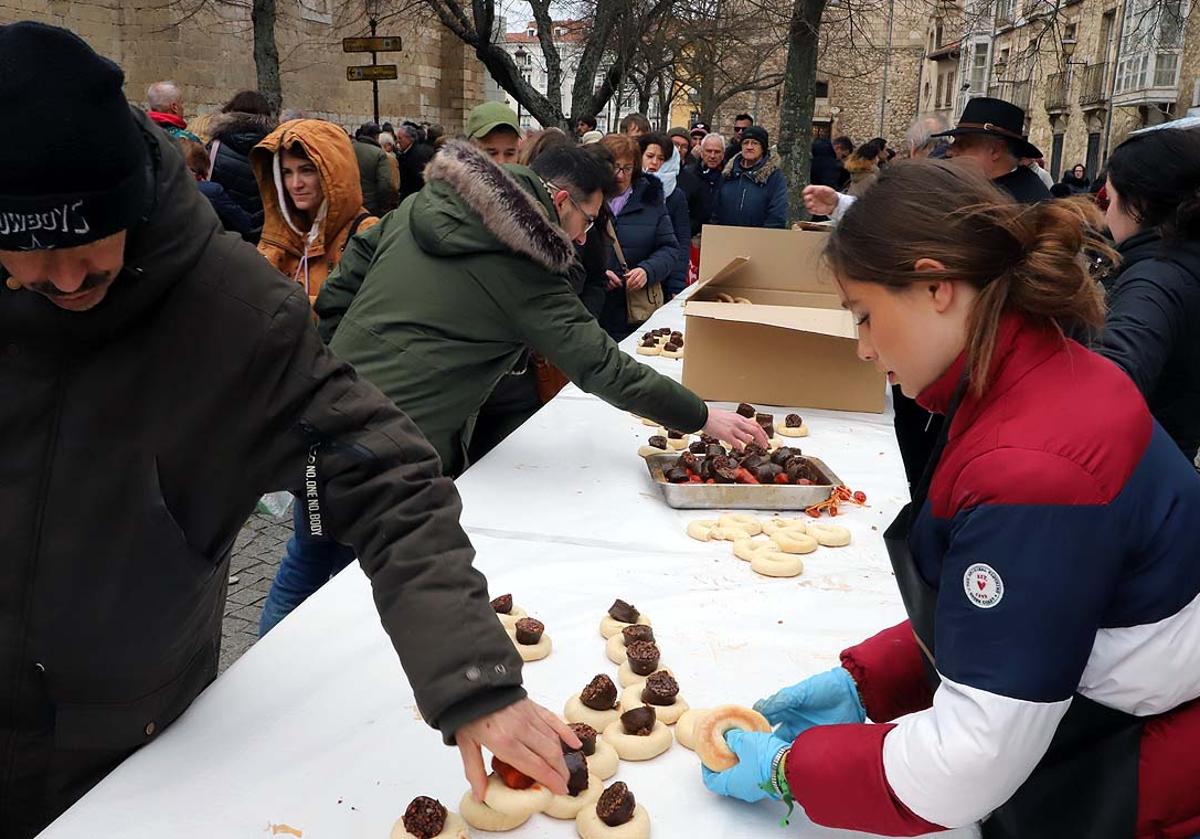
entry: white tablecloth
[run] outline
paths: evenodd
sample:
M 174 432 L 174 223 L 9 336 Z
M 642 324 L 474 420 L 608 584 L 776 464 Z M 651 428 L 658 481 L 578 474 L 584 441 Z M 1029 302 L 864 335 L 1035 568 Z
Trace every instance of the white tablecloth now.
M 516 602 L 546 623 L 555 653 L 524 668 L 530 696 L 556 711 L 597 672 L 614 675 L 597 624 L 615 596 L 631 601 L 652 619 L 663 656 L 692 706 L 750 702 L 836 663 L 839 650 L 904 617 L 880 535 L 907 496 L 889 416 L 801 410 L 813 434 L 798 444 L 826 462 L 849 485 L 869 494 L 869 508 L 851 508 L 836 521 L 854 531 L 853 545 L 807 556 L 804 576 L 784 581 L 759 577 L 731 554 L 728 543 L 701 544 L 685 536 L 686 521 L 704 514 L 670 509 L 663 503 L 635 450 L 651 431 L 629 416 L 571 386 L 458 481 L 467 527 L 494 595 L 512 591 Z M 42 834 L 45 839 L 173 839 L 269 836 L 272 824 L 302 829 L 305 839 L 384 838 L 413 796 L 432 795 L 454 810 L 466 787 L 456 750 L 444 747 L 423 722 L 375 612 L 365 575 L 353 564 L 233 665 L 172 727 L 131 758 Z M 644 764 L 623 763 L 619 775 L 651 813 L 656 837 L 859 836 L 812 826 L 798 810 L 789 831 L 780 834 L 781 804 L 747 805 L 712 795 L 702 786 L 696 756 L 675 744 L 667 754 Z M 574 837 L 573 824 L 536 816 L 512 837 Z M 656 314 L 649 326 L 683 327 L 681 306 L 675 301 Z M 679 377 L 680 361 L 638 357 L 663 372 Z

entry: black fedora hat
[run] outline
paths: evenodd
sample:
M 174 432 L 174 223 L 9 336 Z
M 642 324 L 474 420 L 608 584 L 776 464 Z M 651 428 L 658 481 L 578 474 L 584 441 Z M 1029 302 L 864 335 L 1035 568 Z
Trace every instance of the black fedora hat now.
M 1042 158 L 1042 152 L 1028 140 L 1024 132 L 1025 111 L 1019 107 L 999 99 L 988 97 L 976 97 L 969 100 L 957 126 L 950 130 L 932 135 L 936 137 L 949 136 L 954 137 L 966 134 L 985 134 L 1006 139 L 1015 156 L 1022 158 Z

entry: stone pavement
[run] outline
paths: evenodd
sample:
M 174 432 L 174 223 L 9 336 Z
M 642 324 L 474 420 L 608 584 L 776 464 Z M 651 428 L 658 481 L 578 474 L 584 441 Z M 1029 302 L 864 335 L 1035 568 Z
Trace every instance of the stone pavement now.
M 235 543 L 230 568 L 230 582 L 225 611 L 219 668 L 222 672 L 248 649 L 257 639 L 258 624 L 262 606 L 292 531 L 292 519 L 290 513 L 280 517 L 256 513 L 246 522 Z

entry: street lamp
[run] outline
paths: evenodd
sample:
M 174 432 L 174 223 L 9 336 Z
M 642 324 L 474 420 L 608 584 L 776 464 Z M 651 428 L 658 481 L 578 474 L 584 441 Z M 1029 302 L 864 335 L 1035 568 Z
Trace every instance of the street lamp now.
M 515 55 L 518 65 L 519 72 L 522 78 L 528 82 L 528 79 L 525 74 L 525 64 L 529 54 L 524 50 L 523 46 L 518 46 L 516 50 Z M 522 107 L 521 102 L 518 98 L 517 105 L 517 117 L 518 125 L 522 125 Z

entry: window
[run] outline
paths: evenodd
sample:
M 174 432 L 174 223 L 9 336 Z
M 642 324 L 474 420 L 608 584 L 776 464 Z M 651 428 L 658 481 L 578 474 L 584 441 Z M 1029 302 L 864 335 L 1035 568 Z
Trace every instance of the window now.
M 1053 134 L 1052 145 L 1052 150 L 1050 164 L 1050 172 L 1056 183 L 1059 179 L 1062 161 L 1064 140 L 1064 133 Z
M 971 68 L 971 76 L 969 82 L 969 91 L 971 96 L 983 96 L 986 85 L 988 70 L 988 43 L 977 43 L 974 47 Z
M 939 74 L 937 78 L 937 85 L 934 106 L 936 108 L 942 107 L 942 103 L 944 96 L 944 89 L 945 75 Z
M 952 106 L 955 89 L 956 77 L 956 70 L 952 68 L 947 75 L 947 80 L 945 92 L 945 98 L 943 107 L 948 108 Z
M 1077 23 L 1068 23 L 1064 25 L 1063 38 L 1064 41 L 1077 41 Z
M 829 98 L 829 82 L 826 80 L 819 80 L 815 82 L 815 98 Z
M 1110 59 L 1111 53 L 1112 42 L 1115 30 L 1115 17 L 1116 9 L 1105 12 L 1102 16 L 1100 42 L 1101 55 L 1100 59 L 1102 63 L 1106 62 Z
M 995 18 L 997 24 L 1003 25 L 1014 21 L 1015 4 L 1016 0 L 997 0 Z
M 300 16 L 304 20 L 317 23 L 332 24 L 332 13 L 330 7 L 330 0 L 298 0 Z
M 1167 54 L 1161 53 L 1157 57 L 1155 68 L 1154 81 L 1154 87 L 1177 87 L 1179 55 L 1174 53 Z
M 1098 132 L 1088 133 L 1086 157 L 1086 170 L 1093 178 L 1099 170 L 1099 154 L 1101 139 L 1102 135 Z
M 935 25 L 934 34 L 934 44 L 935 48 L 939 48 L 943 45 L 944 31 L 944 25 L 942 21 L 938 20 Z

